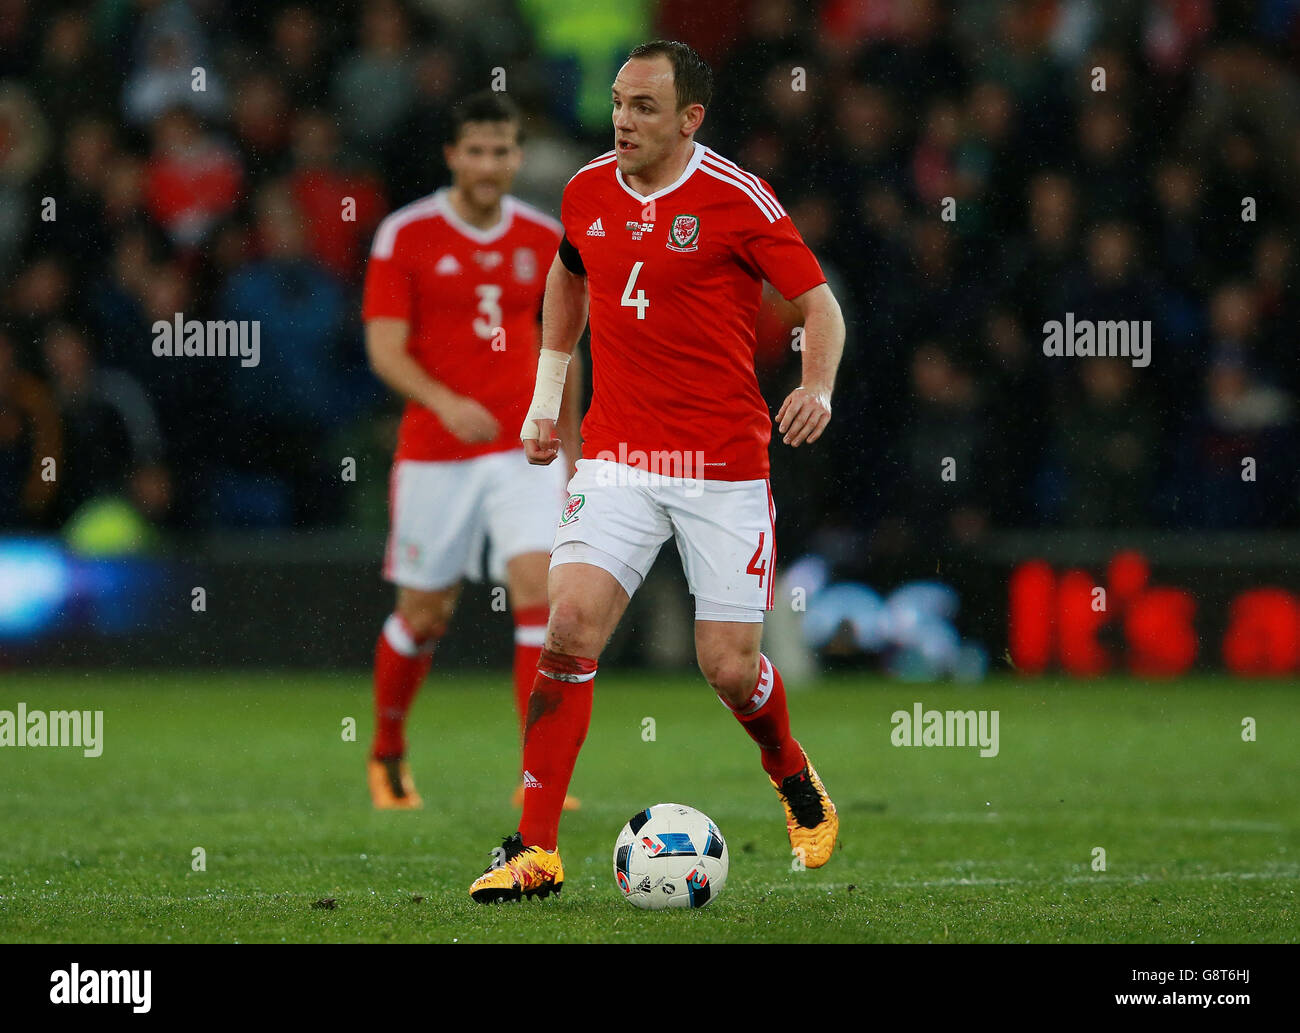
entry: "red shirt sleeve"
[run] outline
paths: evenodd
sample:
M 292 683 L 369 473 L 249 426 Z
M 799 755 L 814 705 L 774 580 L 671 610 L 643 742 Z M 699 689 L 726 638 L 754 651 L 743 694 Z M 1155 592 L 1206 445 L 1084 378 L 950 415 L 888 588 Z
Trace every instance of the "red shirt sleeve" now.
M 412 279 L 402 260 L 396 240 L 389 242 L 383 240 L 385 228 L 381 225 L 367 263 L 364 287 L 362 313 L 363 320 L 390 317 L 413 322 L 413 290 Z
M 753 208 L 752 218 L 743 230 L 742 249 L 747 259 L 788 301 L 827 280 L 816 258 L 804 242 L 788 215 L 784 214 L 771 223 L 759 209 Z M 770 193 L 772 188 L 760 180 Z

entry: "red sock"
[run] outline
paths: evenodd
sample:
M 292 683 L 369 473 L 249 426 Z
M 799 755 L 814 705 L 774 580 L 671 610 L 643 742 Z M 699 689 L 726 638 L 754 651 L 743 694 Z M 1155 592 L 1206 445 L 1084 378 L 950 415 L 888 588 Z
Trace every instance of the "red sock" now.
M 524 739 L 523 757 L 525 793 L 519 832 L 524 844 L 550 850 L 556 849 L 560 815 L 578 754 L 587 734 L 592 709 L 593 683 L 597 668 L 597 661 L 543 650 L 530 699 Z
M 769 776 L 778 783 L 803 769 L 805 761 L 801 747 L 790 733 L 788 708 L 783 682 L 778 671 L 766 656 L 760 654 L 760 671 L 755 687 L 744 709 L 738 711 L 728 705 L 748 734 L 760 746 L 762 766 Z
M 416 641 L 403 617 L 394 612 L 387 620 L 377 643 L 374 667 L 375 730 L 371 754 L 376 759 L 405 756 L 404 726 L 408 711 L 421 683 L 429 671 L 436 639 Z
M 547 605 L 514 610 L 515 634 L 515 643 L 513 673 L 515 702 L 522 741 L 528 708 L 528 702 L 536 678 L 539 660 L 545 640 L 548 612 Z

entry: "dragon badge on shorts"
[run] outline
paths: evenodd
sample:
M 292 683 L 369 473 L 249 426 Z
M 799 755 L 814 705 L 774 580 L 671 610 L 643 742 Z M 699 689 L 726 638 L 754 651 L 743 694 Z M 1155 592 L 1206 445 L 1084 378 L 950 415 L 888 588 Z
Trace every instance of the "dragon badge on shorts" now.
M 569 496 L 563 509 L 560 521 L 560 526 L 565 526 L 576 522 L 578 513 L 585 503 L 585 496 L 581 494 L 574 494 Z

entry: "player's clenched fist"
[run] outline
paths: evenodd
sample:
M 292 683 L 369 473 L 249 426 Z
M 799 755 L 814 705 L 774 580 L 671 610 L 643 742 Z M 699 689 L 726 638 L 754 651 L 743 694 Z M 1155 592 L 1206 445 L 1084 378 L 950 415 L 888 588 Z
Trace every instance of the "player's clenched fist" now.
M 459 440 L 468 444 L 486 443 L 495 440 L 500 432 L 500 426 L 497 420 L 488 409 L 477 401 L 467 396 L 456 396 L 443 403 L 437 414 L 444 426 Z
M 785 399 L 776 417 L 778 430 L 783 436 L 783 443 L 796 447 L 805 442 L 812 443 L 818 440 L 831 418 L 830 394 L 826 391 L 817 391 L 804 387 L 798 387 Z
M 520 433 L 520 439 L 524 446 L 526 458 L 532 465 L 548 465 L 556 458 L 561 442 L 555 433 L 566 377 L 571 355 L 543 347 L 539 354 L 535 392 Z
M 535 421 L 538 429 L 539 437 L 522 439 L 526 457 L 531 465 L 548 465 L 557 457 L 561 441 L 555 434 L 556 420 L 540 418 Z

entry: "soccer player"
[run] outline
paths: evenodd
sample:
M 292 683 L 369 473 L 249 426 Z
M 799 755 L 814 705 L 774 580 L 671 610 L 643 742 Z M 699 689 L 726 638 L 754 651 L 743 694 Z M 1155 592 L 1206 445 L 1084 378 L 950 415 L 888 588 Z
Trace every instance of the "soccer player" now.
M 634 48 L 612 86 L 615 149 L 582 167 L 564 189 L 561 215 L 565 236 L 548 273 L 536 389 L 521 435 L 531 463 L 550 464 L 567 438 L 554 436 L 567 363 L 590 313 L 594 394 L 582 427 L 584 442 L 551 555 L 547 642 L 530 699 L 524 746 L 525 789 L 522 822 L 469 892 L 479 903 L 548 895 L 564 885 L 557 840 L 561 806 L 589 723 L 598 657 L 665 540 L 674 535 L 696 607 L 696 657 L 707 681 L 760 749 L 761 763 L 784 806 L 790 843 L 810 868 L 829 860 L 839 830 L 836 811 L 808 757 L 792 736 L 781 674 L 760 651 L 763 615 L 773 604 L 775 511 L 767 475 L 772 421 L 754 373 L 755 321 L 764 277 L 797 306 L 803 318 L 802 384 L 783 401 L 775 421 L 786 445 L 816 442 L 830 420 L 830 396 L 844 340 L 843 318 L 819 266 L 767 184 L 694 140 L 711 97 L 711 70 L 689 46 L 659 40 Z
M 445 154 L 453 184 L 390 214 L 377 229 L 367 267 L 363 307 L 368 358 L 377 376 L 406 399 L 390 481 L 390 529 L 383 574 L 397 586 L 395 609 L 378 638 L 374 669 L 375 732 L 367 771 L 374 806 L 384 810 L 421 806 L 406 758 L 405 719 L 452 614 L 464 576 L 476 576 L 485 540 L 492 547 L 488 575 L 506 583 L 515 625 L 515 696 L 521 729 L 546 629 L 548 556 L 563 499 L 567 462 L 550 471 L 528 463 L 515 430 L 529 406 L 538 357 L 537 316 L 544 286 L 543 264 L 554 256 L 562 228 L 555 220 L 507 193 L 522 161 L 519 113 L 503 95 L 486 91 L 465 99 L 453 111 Z M 565 405 L 570 443 L 577 444 L 576 387 Z

